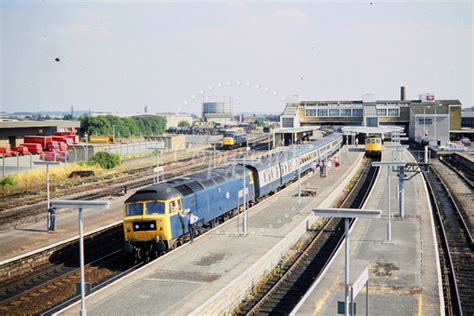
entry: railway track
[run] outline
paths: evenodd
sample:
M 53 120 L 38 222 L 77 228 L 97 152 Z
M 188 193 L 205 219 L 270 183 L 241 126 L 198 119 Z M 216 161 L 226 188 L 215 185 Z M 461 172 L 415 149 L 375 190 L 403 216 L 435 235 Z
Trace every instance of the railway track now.
M 75 195 L 63 195 L 53 196 L 53 198 L 59 198 L 92 200 L 104 197 L 126 194 L 128 190 L 134 189 L 154 183 L 156 177 L 151 170 L 156 166 L 150 166 L 131 171 L 125 176 L 108 181 L 95 183 L 84 187 L 77 187 L 74 191 Z M 33 222 L 38 220 L 37 216 L 46 216 L 46 202 L 42 202 L 31 205 L 9 209 L 3 209 L 0 212 L 0 228 L 3 229 L 22 224 Z M 165 165 L 165 169 L 164 180 L 168 180 L 177 176 L 201 170 L 204 167 L 209 166 L 211 161 L 209 155 L 199 158 L 191 158 Z M 228 159 L 233 159 L 238 157 L 244 153 L 244 149 L 241 148 L 230 151 L 221 152 L 216 155 L 216 166 L 225 165 Z M 261 140 L 257 140 L 254 146 L 255 150 L 266 147 L 266 143 L 261 144 Z M 188 163 L 192 160 L 192 164 Z
M 79 260 L 76 242 L 50 258 L 56 257 L 52 262 L 45 264 L 33 273 L 4 282 L 0 288 L 0 314 L 4 315 L 13 314 L 36 314 L 44 310 L 75 297 L 76 284 L 79 280 Z M 123 241 L 122 227 L 115 227 L 93 238 L 88 238 L 85 242 L 85 272 L 93 288 L 122 273 L 141 265 L 142 263 L 135 264 L 126 258 L 122 251 Z
M 285 315 L 289 314 L 298 303 L 309 288 L 328 264 L 338 248 L 342 243 L 344 239 L 344 221 L 340 219 L 330 218 L 322 225 L 324 226 L 316 231 L 308 231 L 309 236 L 304 246 L 299 249 L 298 253 L 281 265 L 280 270 L 282 272 L 273 275 L 251 300 L 245 302 L 239 307 L 238 315 L 251 315 L 278 314 Z M 358 180 L 342 203 L 340 207 L 347 207 L 358 208 L 362 206 L 367 197 L 369 190 L 367 188 L 372 187 L 378 173 L 378 168 L 371 167 L 370 159 L 366 164 L 362 173 Z
M 21 276 L 2 281 L 0 289 L 0 315 L 17 314 L 34 314 L 43 313 L 50 314 L 79 299 L 80 295 L 76 295 L 76 284 L 79 280 L 78 247 L 77 242 L 73 245 L 68 245 L 66 250 L 61 249 L 49 258 L 56 258 L 32 271 L 25 273 Z M 86 279 L 91 282 L 92 292 L 142 266 L 145 262 L 134 263 L 122 250 L 123 242 L 122 225 L 117 225 L 99 235 L 88 239 L 85 244 L 86 263 L 85 270 Z M 35 260 L 30 257 L 24 260 Z M 192 168 L 201 168 L 201 166 L 196 166 Z M 182 176 L 181 172 L 178 176 Z
M 473 299 L 474 287 L 474 243 L 468 226 L 460 210 L 448 189 L 435 170 L 431 169 L 431 171 L 423 174 L 426 182 L 429 188 L 432 207 L 435 218 L 439 252 L 442 271 L 443 287 L 446 313 L 449 315 L 474 315 L 474 303 Z
M 441 159 L 440 157 L 439 161 L 456 173 L 472 190 L 474 187 L 474 181 L 471 179 L 474 179 L 473 171 L 469 170 L 467 170 L 458 164 L 454 163 L 451 159 Z

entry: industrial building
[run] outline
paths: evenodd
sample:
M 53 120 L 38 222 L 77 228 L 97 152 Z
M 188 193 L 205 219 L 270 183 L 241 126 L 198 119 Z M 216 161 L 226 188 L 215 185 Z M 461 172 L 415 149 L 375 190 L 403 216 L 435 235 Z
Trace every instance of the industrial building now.
M 178 113 L 168 112 L 164 112 L 162 113 L 158 113 L 152 114 L 160 117 L 164 117 L 166 120 L 166 129 L 179 127 L 178 126 L 179 122 L 184 121 L 186 121 L 191 126 L 193 123 L 193 118 L 190 114 Z
M 202 101 L 202 120 L 207 122 L 211 122 L 223 125 L 227 125 L 232 123 L 233 119 L 232 102 L 232 98 L 225 96 L 203 96 Z
M 19 145 L 23 142 L 23 137 L 29 135 L 37 135 L 46 136 L 53 135 L 54 132 L 76 131 L 81 126 L 79 121 L 56 120 L 34 121 L 3 120 L 0 120 L 0 147 L 15 147 Z
M 417 100 L 405 100 L 405 88 L 401 86 L 400 95 L 400 100 L 376 100 L 375 95 L 371 94 L 363 95 L 362 100 L 346 101 L 295 101 L 287 103 L 280 119 L 281 128 L 295 128 L 311 126 L 362 126 L 366 127 L 395 126 L 403 127 L 411 140 L 419 142 L 423 139 L 436 139 L 440 142 L 450 141 L 451 132 L 461 130 L 461 102 L 457 100 L 437 100 L 433 94 L 421 94 Z

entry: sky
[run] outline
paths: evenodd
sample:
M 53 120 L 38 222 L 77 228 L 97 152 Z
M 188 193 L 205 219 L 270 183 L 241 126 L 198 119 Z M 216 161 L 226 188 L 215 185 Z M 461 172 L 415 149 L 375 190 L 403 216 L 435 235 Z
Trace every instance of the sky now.
M 312 2 L 280 1 L 209 2 L 107 1 L 102 2 L 18 1 L 0 0 L 0 111 L 69 111 L 72 105 L 77 110 L 120 112 L 142 112 L 145 104 L 154 112 L 182 111 L 200 113 L 202 96 L 232 96 L 234 111 L 281 112 L 290 95 L 299 95 L 301 100 L 360 100 L 364 93 L 373 93 L 378 100 L 398 99 L 400 86 L 406 86 L 408 99 L 417 99 L 421 93 L 434 93 L 438 99 L 458 99 L 466 106 L 474 105 L 473 23 L 474 5 L 470 2 L 400 2 L 366 1 Z

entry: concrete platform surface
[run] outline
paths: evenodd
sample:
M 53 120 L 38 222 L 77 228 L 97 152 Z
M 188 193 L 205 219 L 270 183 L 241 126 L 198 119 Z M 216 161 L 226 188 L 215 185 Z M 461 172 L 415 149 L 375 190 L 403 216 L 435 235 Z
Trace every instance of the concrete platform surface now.
M 369 270 L 369 315 L 435 315 L 444 314 L 443 296 L 440 281 L 440 271 L 436 240 L 427 191 L 421 174 L 406 182 L 405 191 L 405 218 L 401 219 L 398 212 L 398 200 L 395 196 L 398 190 L 398 178 L 392 173 L 391 181 L 392 241 L 387 243 L 387 168 L 383 167 L 365 208 L 383 210 L 382 218 L 375 220 L 359 219 L 350 235 L 350 283 L 352 284 L 367 266 Z M 344 248 L 342 248 L 323 277 L 295 314 L 300 315 L 337 315 L 337 301 L 344 302 Z M 365 316 L 365 288 L 363 288 L 356 299 L 356 313 Z M 413 161 L 406 149 L 403 156 L 406 161 Z M 390 160 L 392 156 L 385 151 L 383 160 Z
M 320 178 L 319 174 L 305 178 L 303 186 L 318 187 L 318 196 L 297 198 L 297 183 L 253 207 L 249 213 L 249 235 L 245 237 L 237 235 L 237 218 L 232 219 L 197 239 L 193 244 L 186 244 L 111 285 L 87 297 L 86 301 L 87 311 L 90 315 L 155 315 L 159 314 L 185 315 L 196 311 L 234 280 L 246 274 L 248 269 L 262 258 L 299 225 L 303 224 L 312 208 L 330 197 L 336 197 L 338 192 L 333 192 L 337 186 L 343 184 L 348 175 L 353 174 L 362 160 L 363 151 L 352 151 L 347 158 L 343 152 L 341 167 L 330 171 L 328 178 Z M 79 303 L 59 313 L 70 315 L 79 313 Z M 206 309 L 198 314 L 220 314 Z M 233 301 L 239 303 L 238 298 L 234 297 Z

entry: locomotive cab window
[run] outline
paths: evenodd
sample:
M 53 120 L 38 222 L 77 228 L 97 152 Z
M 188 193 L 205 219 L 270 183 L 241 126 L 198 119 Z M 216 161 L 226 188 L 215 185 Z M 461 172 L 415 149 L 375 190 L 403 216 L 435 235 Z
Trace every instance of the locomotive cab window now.
M 149 215 L 161 214 L 165 214 L 165 204 L 162 202 L 150 202 L 146 203 L 146 214 Z
M 126 205 L 126 216 L 138 216 L 143 215 L 143 203 L 132 203 Z

